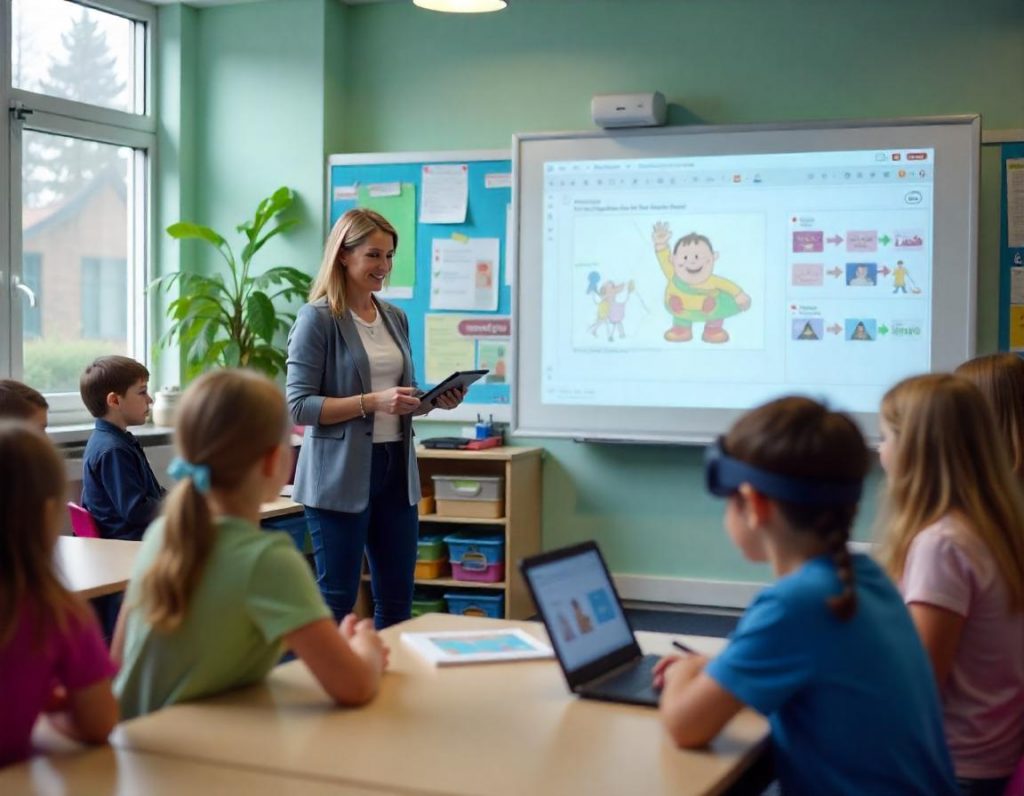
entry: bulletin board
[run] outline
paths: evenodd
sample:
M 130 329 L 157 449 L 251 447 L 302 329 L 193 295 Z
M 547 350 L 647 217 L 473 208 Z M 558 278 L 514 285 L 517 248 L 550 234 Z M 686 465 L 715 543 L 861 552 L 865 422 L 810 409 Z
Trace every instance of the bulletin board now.
M 511 258 L 507 250 L 511 209 L 511 159 L 507 150 L 330 155 L 328 163 L 329 225 L 354 206 L 377 210 L 397 228 L 399 240 L 389 284 L 377 295 L 401 308 L 409 318 L 411 347 L 417 385 L 427 390 L 455 370 L 486 368 L 490 373 L 471 387 L 462 405 L 453 411 L 431 413 L 430 420 L 476 420 L 478 415 L 507 423 L 510 419 L 510 369 L 512 361 Z
M 1001 167 L 1001 185 L 1002 211 L 1000 257 L 1000 311 L 999 340 L 1000 350 L 1024 353 L 1024 143 L 1002 144 Z

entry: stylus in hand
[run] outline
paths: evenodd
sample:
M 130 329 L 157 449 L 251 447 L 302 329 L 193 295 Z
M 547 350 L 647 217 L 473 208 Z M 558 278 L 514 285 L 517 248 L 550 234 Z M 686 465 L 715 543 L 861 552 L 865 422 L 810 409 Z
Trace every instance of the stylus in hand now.
M 675 639 L 673 639 L 671 643 L 673 646 L 682 651 L 689 654 L 698 654 L 696 650 L 680 641 Z

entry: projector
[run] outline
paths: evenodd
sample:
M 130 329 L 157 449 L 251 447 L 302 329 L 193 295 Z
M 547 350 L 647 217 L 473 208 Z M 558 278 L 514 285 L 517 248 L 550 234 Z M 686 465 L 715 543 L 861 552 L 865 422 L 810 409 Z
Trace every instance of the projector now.
M 607 128 L 655 126 L 664 125 L 666 117 L 666 105 L 664 96 L 660 91 L 651 93 L 609 94 L 596 95 L 592 98 L 591 111 L 593 122 L 600 127 Z

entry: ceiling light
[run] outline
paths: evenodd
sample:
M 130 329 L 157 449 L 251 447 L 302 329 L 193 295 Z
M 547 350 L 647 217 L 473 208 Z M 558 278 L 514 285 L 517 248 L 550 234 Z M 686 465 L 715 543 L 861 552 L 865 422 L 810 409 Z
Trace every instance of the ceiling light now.
M 435 11 L 457 13 L 482 13 L 503 10 L 507 5 L 507 0 L 413 0 L 415 5 L 422 8 Z

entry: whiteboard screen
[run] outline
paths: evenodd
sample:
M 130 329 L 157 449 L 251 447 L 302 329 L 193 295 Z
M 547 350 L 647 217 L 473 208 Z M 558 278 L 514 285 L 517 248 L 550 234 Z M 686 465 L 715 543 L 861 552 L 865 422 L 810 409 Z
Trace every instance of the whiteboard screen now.
M 714 127 L 516 136 L 514 143 L 518 266 L 515 292 L 519 330 L 514 408 L 515 433 L 629 441 L 705 442 L 722 433 L 743 410 L 784 394 L 808 394 L 855 415 L 869 437 L 877 437 L 877 407 L 884 390 L 908 374 L 951 368 L 973 354 L 978 170 L 980 123 L 977 116 L 770 127 Z

